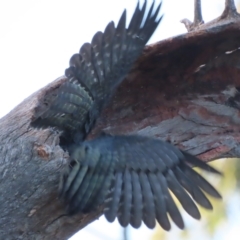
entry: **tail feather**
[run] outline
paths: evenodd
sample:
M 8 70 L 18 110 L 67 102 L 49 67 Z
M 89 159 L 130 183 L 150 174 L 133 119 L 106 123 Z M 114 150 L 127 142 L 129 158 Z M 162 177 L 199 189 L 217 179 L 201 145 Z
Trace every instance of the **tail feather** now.
M 194 184 L 191 179 L 186 176 L 179 167 L 177 167 L 174 169 L 174 173 L 176 177 L 179 182 L 189 193 L 196 202 L 200 205 L 207 209 L 213 209 L 212 205 L 210 202 L 198 186 L 199 185 Z

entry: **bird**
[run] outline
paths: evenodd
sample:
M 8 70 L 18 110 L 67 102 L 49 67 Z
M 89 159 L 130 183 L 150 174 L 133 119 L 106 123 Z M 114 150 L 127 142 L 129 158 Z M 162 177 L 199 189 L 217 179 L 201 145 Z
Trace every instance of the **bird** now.
M 220 174 L 220 172 L 196 157 L 163 140 L 137 135 L 111 135 L 104 133 L 89 141 L 87 137 L 93 128 L 98 117 L 114 95 L 117 88 L 123 81 L 142 52 L 146 44 L 163 18 L 159 15 L 161 3 L 156 5 L 154 1 L 148 9 L 146 0 L 141 7 L 139 1 L 128 26 L 126 28 L 126 10 L 124 10 L 117 25 L 112 22 L 108 24 L 103 32 L 97 32 L 93 37 L 91 43 L 84 43 L 79 52 L 71 57 L 69 65 L 65 72 L 67 79 L 54 93 L 51 97 L 45 97 L 45 110 L 36 114 L 31 124 L 36 128 L 53 128 L 60 131 L 60 145 L 69 155 L 69 163 L 61 175 L 59 187 L 60 198 L 64 201 L 69 216 L 80 213 L 88 213 L 96 210 L 99 206 L 103 206 L 103 213 L 108 221 L 112 222 L 117 218 L 121 226 L 125 227 L 130 225 L 138 229 L 143 222 L 150 229 L 154 228 L 157 221 L 166 232 L 171 229 L 170 217 L 180 229 L 184 229 L 184 222 L 172 195 L 173 193 L 187 213 L 195 219 L 200 219 L 200 213 L 196 203 L 207 209 L 213 208 L 205 193 L 217 198 L 221 198 L 219 192 L 206 180 L 191 167 L 197 167 L 211 173 Z

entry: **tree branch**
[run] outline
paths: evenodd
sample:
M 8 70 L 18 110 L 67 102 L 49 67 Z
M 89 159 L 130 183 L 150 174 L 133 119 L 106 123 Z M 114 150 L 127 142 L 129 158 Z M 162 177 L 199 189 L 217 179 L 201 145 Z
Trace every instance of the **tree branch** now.
M 207 161 L 222 157 L 240 157 L 239 145 L 240 117 L 238 106 L 238 88 L 240 84 L 239 53 L 240 23 L 237 19 L 235 22 L 227 23 L 203 30 L 199 30 L 162 41 L 146 47 L 144 52 L 124 82 L 119 88 L 107 109 L 103 112 L 91 136 L 99 134 L 102 130 L 112 134 L 124 134 L 137 133 L 143 135 L 154 136 L 171 142 L 179 147 L 199 156 L 202 160 Z M 59 174 L 61 170 L 68 162 L 68 154 L 59 147 L 59 133 L 51 129 L 43 130 L 34 129 L 30 127 L 31 120 L 44 108 L 44 98 L 51 96 L 66 78 L 62 77 L 33 94 L 8 114 L 0 120 L 0 185 L 1 191 L 0 204 L 1 208 L 0 215 L 0 235 L 5 239 L 66 239 L 101 215 L 102 209 L 85 215 L 81 214 L 71 217 L 65 216 L 64 206 L 57 197 Z M 233 94 L 229 96 L 229 88 Z

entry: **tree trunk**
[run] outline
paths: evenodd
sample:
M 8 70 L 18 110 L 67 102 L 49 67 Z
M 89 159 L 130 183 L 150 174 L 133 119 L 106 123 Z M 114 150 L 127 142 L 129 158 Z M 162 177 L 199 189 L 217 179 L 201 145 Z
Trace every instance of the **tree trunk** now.
M 94 137 L 102 131 L 112 134 L 125 134 L 136 133 L 140 135 L 153 136 L 168 141 L 206 161 L 223 157 L 240 157 L 239 141 L 240 117 L 238 106 L 238 88 L 240 84 L 240 54 L 238 49 L 240 40 L 239 23 L 238 21 L 192 32 L 159 42 L 151 46 L 147 46 L 131 72 L 117 91 L 109 106 L 102 114 L 90 137 Z M 37 111 L 41 111 L 40 107 L 44 97 L 49 94 L 53 94 L 55 89 L 59 87 L 66 78 L 62 77 L 33 94 L 0 120 L 0 187 L 1 191 L 0 200 L 0 235 L 2 239 L 66 239 L 101 215 L 101 206 L 97 211 L 86 215 L 66 216 L 64 206 L 58 198 L 58 183 L 61 170 L 68 162 L 68 153 L 63 151 L 59 145 L 59 133 L 51 129 L 40 130 L 32 128 L 30 124 Z

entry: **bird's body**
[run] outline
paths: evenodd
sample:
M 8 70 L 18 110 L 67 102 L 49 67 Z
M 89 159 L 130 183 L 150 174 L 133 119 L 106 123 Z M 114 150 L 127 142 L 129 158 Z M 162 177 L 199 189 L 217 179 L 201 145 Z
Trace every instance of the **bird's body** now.
M 170 229 L 169 215 L 180 229 L 184 227 L 183 221 L 168 189 L 170 189 L 179 200 L 183 207 L 193 218 L 200 219 L 200 214 L 194 202 L 195 201 L 206 208 L 211 209 L 211 204 L 202 191 L 220 199 L 218 192 L 196 172 L 190 168 L 188 164 L 199 167 L 207 171 L 217 173 L 218 172 L 192 155 L 182 151 L 170 144 L 156 139 L 138 136 L 113 136 L 103 135 L 91 141 L 85 141 L 86 137 L 90 132 L 102 110 L 110 100 L 117 87 L 128 73 L 161 20 L 158 16 L 161 4 L 154 9 L 154 3 L 146 13 L 146 1 L 141 9 L 138 4 L 128 27 L 126 29 L 126 10 L 122 15 L 117 26 L 110 22 L 103 33 L 98 31 L 94 36 L 91 43 L 85 43 L 81 48 L 79 54 L 74 54 L 70 60 L 70 66 L 65 73 L 68 79 L 58 90 L 55 97 L 50 99 L 46 104 L 48 108 L 33 121 L 33 127 L 54 127 L 62 131 L 61 146 L 69 152 L 71 162 L 62 176 L 60 187 L 61 196 L 65 199 L 69 214 L 94 211 L 99 205 L 104 205 L 104 213 L 108 221 L 112 222 L 117 217 L 122 227 L 130 224 L 138 229 L 142 221 L 150 228 L 155 227 L 155 218 L 166 231 Z

